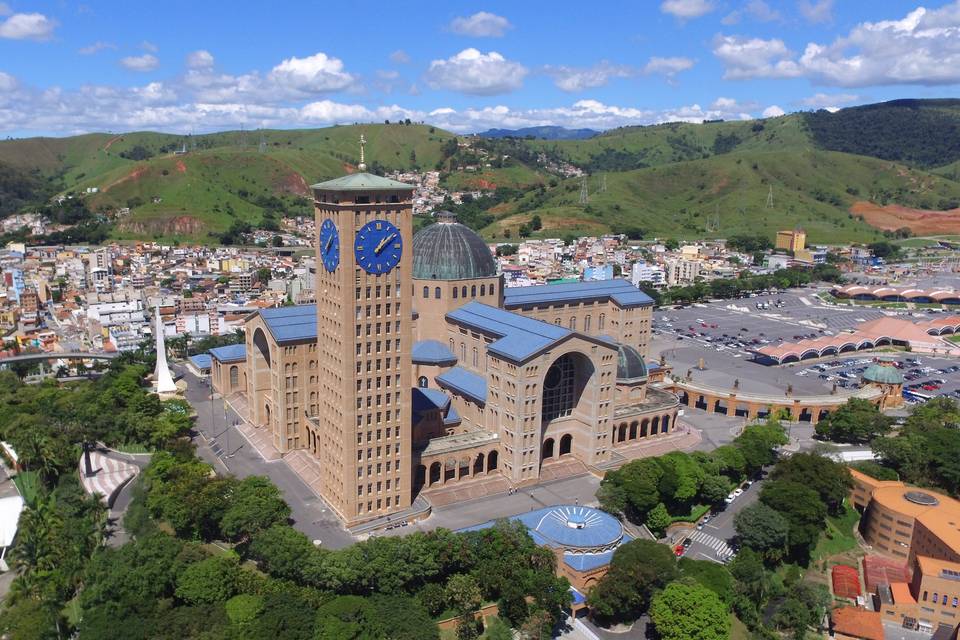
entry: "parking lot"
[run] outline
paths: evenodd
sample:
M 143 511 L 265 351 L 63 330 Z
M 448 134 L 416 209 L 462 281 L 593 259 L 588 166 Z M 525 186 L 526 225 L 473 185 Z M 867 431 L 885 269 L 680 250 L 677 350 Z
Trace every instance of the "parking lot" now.
M 774 366 L 755 362 L 753 351 L 761 347 L 829 335 L 853 328 L 860 323 L 886 316 L 933 317 L 931 312 L 898 312 L 825 305 L 813 295 L 819 290 L 806 288 L 748 298 L 704 303 L 677 309 L 661 309 L 654 312 L 651 352 L 653 357 L 663 356 L 679 375 L 689 372 L 694 381 L 722 388 L 735 386 L 747 392 L 782 395 L 789 386 L 795 394 L 822 394 L 826 392 L 853 390 L 859 385 L 860 375 L 876 356 L 870 353 L 851 353 L 844 357 Z M 908 401 L 941 395 L 960 397 L 960 369 L 952 370 L 960 361 L 899 353 L 894 356 L 907 379 Z

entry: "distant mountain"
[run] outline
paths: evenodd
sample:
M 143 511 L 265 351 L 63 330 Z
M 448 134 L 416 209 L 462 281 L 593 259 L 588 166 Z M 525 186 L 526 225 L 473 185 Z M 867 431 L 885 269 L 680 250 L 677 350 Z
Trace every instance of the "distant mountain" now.
M 536 139 L 549 140 L 579 140 L 591 138 L 597 135 L 598 131 L 586 128 L 580 129 L 569 129 L 559 126 L 541 126 L 539 127 L 529 127 L 517 129 L 492 129 L 476 134 L 482 137 L 491 138 L 504 138 L 508 137 L 521 138 L 531 137 Z

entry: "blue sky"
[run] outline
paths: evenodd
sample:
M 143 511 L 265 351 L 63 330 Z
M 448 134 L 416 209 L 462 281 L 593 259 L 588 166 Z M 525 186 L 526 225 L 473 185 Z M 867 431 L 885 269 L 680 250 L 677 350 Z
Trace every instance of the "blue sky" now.
M 322 2 L 89 2 L 0 0 L 0 134 L 7 136 L 149 129 L 179 132 L 266 127 L 306 127 L 410 117 L 460 132 L 550 124 L 598 128 L 679 120 L 759 117 L 812 108 L 832 108 L 904 97 L 955 97 L 960 83 L 960 0 L 925 5 L 900 0 L 660 0 L 586 3 L 525 1 L 472 3 Z

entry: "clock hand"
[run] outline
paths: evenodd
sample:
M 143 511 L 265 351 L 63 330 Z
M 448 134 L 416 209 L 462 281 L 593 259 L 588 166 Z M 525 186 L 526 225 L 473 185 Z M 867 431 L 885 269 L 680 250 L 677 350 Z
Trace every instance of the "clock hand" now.
M 396 233 L 392 233 L 386 237 L 382 240 L 380 242 L 375 249 L 375 254 L 379 255 L 388 244 L 396 237 Z
M 329 253 L 332 244 L 334 239 L 332 235 L 331 235 L 328 239 L 324 248 L 324 253 Z

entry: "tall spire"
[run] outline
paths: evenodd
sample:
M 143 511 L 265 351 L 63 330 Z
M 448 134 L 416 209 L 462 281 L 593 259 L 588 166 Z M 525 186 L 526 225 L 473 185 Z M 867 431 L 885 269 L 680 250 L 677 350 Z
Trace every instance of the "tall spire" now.
M 365 171 L 367 167 L 366 166 L 364 158 L 364 148 L 366 141 L 364 136 L 361 132 L 360 139 L 360 162 L 358 165 L 358 169 L 361 171 Z
M 163 325 L 161 321 L 159 303 L 156 307 L 155 327 L 156 341 L 156 364 L 154 375 L 155 391 L 158 393 L 175 393 L 177 389 L 167 364 L 164 338 Z

